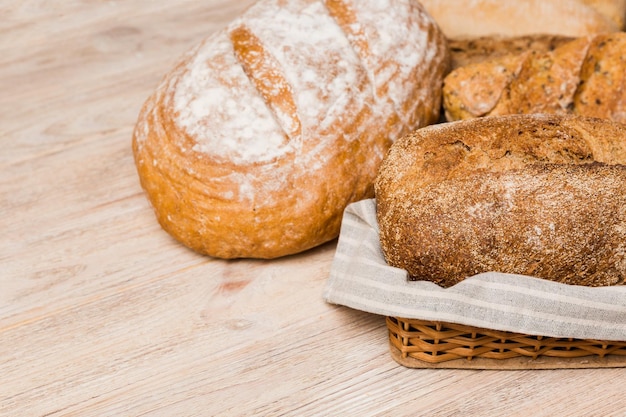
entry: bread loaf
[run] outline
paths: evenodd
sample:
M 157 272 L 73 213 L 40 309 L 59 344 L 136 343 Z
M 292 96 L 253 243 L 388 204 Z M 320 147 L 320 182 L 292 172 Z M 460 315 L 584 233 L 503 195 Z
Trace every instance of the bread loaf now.
M 423 5 L 438 23 L 447 37 L 453 39 L 487 36 L 520 36 L 536 34 L 560 35 L 578 37 L 592 34 L 616 32 L 623 28 L 626 5 L 624 0 L 526 0 L 522 1 L 506 0 L 422 0 Z
M 551 51 L 560 46 L 575 39 L 571 37 L 559 35 L 535 34 L 530 35 L 518 36 L 484 36 L 476 38 L 452 39 L 447 39 L 451 54 L 451 61 L 450 68 L 451 70 L 510 55 L 518 55 L 531 51 L 535 53 L 545 53 Z
M 392 266 L 405 269 L 411 278 L 432 281 L 448 287 L 476 273 L 491 271 L 523 274 L 570 284 L 595 286 L 622 283 L 626 277 L 626 138 L 626 126 L 606 120 L 573 116 L 547 115 L 512 115 L 474 119 L 426 127 L 404 137 L 393 145 L 381 167 L 375 185 L 381 245 L 386 261 Z
M 373 181 L 380 162 L 394 139 L 416 128 L 438 121 L 441 104 L 441 88 L 449 57 L 444 35 L 417 1 L 282 0 L 261 0 L 222 31 L 210 36 L 182 57 L 144 104 L 134 132 L 133 149 L 139 177 L 162 227 L 180 242 L 201 253 L 222 258 L 272 258 L 300 252 L 337 237 L 343 210 L 348 203 L 373 195 Z
M 444 83 L 444 106 L 446 120 L 450 121 L 492 115 L 523 113 L 545 113 L 570 114 L 611 119 L 626 124 L 626 32 L 579 38 L 561 45 L 551 51 L 540 53 L 524 52 L 520 54 L 507 55 L 457 68 L 446 77 Z

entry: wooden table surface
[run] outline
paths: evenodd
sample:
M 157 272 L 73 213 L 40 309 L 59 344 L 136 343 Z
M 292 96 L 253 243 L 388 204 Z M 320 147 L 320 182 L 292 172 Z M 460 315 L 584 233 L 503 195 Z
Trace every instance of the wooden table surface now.
M 140 106 L 179 55 L 242 11 L 251 1 L 204 0 L 172 0 L 167 1 L 5 0 L 0 5 L 0 410 L 1 416 L 232 416 L 515 415 L 624 415 L 626 369 L 529 371 L 422 370 L 400 367 L 390 356 L 383 317 L 327 304 L 321 298 L 335 248 L 334 242 L 298 256 L 272 261 L 222 261 L 200 256 L 178 244 L 161 230 L 139 185 L 131 153 L 131 134 Z

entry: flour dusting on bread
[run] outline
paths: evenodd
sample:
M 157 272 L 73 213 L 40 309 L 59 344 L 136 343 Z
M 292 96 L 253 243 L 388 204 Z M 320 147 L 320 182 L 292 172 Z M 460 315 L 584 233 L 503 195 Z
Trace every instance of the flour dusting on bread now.
M 268 160 L 285 152 L 286 143 L 284 134 L 278 127 L 272 115 L 237 61 L 232 50 L 232 45 L 225 31 L 223 31 L 207 41 L 187 66 L 188 71 L 184 73 L 174 86 L 174 110 L 177 114 L 176 121 L 185 132 L 196 140 L 195 151 L 211 154 L 215 158 L 232 161 L 236 163 Z
M 144 107 L 135 130 L 134 151 L 140 177 L 162 226 L 181 242 L 200 252 L 224 258 L 247 257 L 272 258 L 305 250 L 337 237 L 344 208 L 351 202 L 373 196 L 373 181 L 379 165 L 395 138 L 439 119 L 443 76 L 448 70 L 449 55 L 445 38 L 417 0 L 260 0 L 239 18 L 182 57 Z

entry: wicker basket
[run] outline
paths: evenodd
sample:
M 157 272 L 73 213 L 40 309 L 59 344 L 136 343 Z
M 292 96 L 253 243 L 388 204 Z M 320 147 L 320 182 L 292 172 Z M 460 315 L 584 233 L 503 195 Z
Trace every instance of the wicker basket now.
M 567 368 L 618 367 L 626 366 L 626 342 L 589 340 L 535 336 L 473 327 L 457 324 L 391 317 L 387 317 L 387 327 L 389 331 L 390 347 L 392 356 L 399 364 L 412 368 L 459 368 L 482 369 L 544 369 Z

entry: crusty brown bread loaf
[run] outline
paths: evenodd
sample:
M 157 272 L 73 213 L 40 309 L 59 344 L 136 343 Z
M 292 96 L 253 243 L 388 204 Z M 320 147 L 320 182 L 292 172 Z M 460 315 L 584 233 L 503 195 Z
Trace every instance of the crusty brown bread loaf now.
M 133 138 L 133 149 L 140 180 L 163 228 L 182 243 L 201 253 L 222 258 L 271 258 L 297 253 L 337 237 L 344 207 L 351 202 L 373 195 L 373 180 L 382 159 L 394 139 L 411 130 L 438 121 L 441 104 L 441 85 L 449 61 L 445 37 L 418 1 L 294 0 L 261 0 L 225 29 L 211 36 L 182 57 L 147 100 L 139 116 Z
M 523 113 L 567 113 L 604 118 L 626 123 L 626 32 L 579 38 L 563 44 L 551 51 L 536 53 L 529 51 L 518 54 L 511 54 L 457 68 L 444 79 L 444 106 L 446 120 L 450 121 L 492 115 Z
M 422 4 L 438 23 L 446 36 L 451 39 L 487 36 L 521 36 L 540 33 L 578 37 L 598 33 L 616 32 L 623 28 L 626 3 L 622 0 L 422 0 Z
M 388 264 L 406 270 L 413 279 L 429 280 L 448 287 L 476 273 L 491 271 L 523 274 L 571 284 L 595 286 L 622 283 L 626 278 L 626 132 L 626 126 L 608 120 L 570 116 L 536 114 L 487 117 L 426 127 L 404 137 L 394 144 L 380 169 L 375 185 L 381 245 Z

